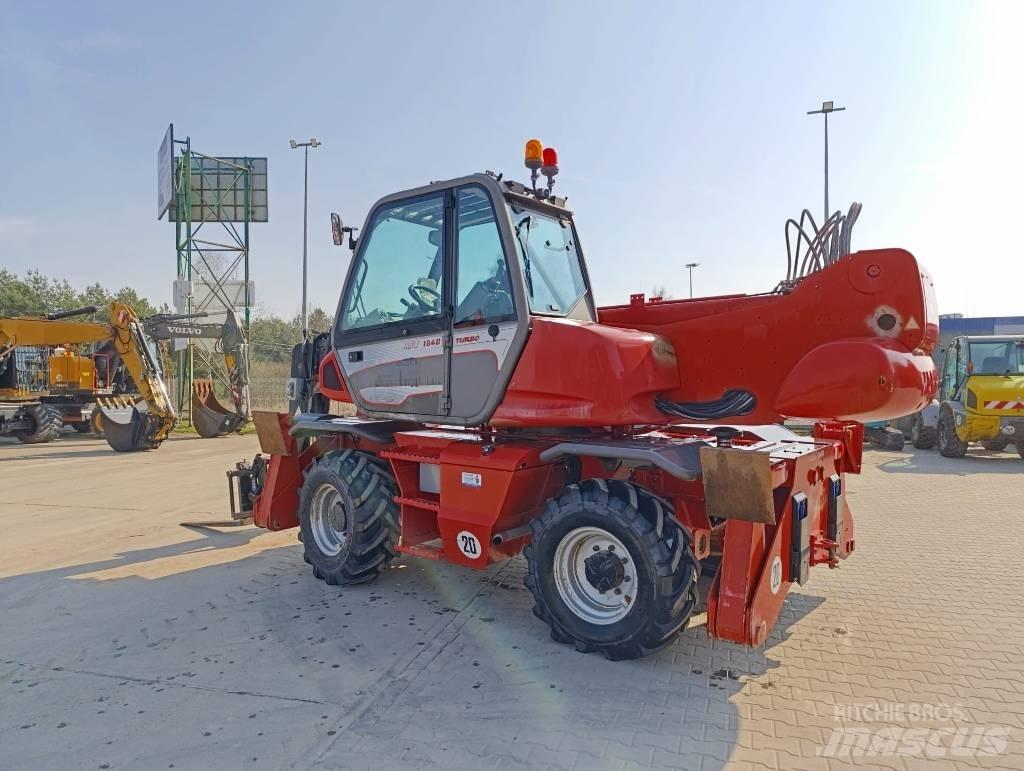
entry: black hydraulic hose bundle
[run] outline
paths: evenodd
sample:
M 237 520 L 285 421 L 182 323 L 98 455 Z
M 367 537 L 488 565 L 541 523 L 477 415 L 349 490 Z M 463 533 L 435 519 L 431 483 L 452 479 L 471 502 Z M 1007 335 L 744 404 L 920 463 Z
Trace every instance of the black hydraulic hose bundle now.
M 749 391 L 742 389 L 728 389 L 719 400 L 703 402 L 673 402 L 659 396 L 655 400 L 656 407 L 664 413 L 688 420 L 703 422 L 712 422 L 745 415 L 751 413 L 756 407 L 756 397 Z

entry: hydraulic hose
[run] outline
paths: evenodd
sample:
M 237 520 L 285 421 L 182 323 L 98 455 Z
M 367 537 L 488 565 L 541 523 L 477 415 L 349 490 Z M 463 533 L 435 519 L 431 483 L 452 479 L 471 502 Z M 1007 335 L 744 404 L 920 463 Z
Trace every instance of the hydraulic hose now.
M 733 417 L 737 417 L 748 414 L 754 410 L 757 404 L 755 396 L 750 392 L 743 389 L 728 389 L 719 400 L 704 402 L 673 402 L 661 397 L 656 397 L 655 402 L 656 407 L 664 413 L 689 420 L 701 422 L 714 422 Z

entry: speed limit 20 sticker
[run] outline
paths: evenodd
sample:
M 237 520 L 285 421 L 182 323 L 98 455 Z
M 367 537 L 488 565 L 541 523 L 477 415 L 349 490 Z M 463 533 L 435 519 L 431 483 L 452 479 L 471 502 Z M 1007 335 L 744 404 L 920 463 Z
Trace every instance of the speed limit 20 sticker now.
M 459 551 L 466 557 L 470 559 L 476 559 L 482 556 L 483 552 L 480 541 L 472 532 L 463 530 L 457 534 L 456 541 Z

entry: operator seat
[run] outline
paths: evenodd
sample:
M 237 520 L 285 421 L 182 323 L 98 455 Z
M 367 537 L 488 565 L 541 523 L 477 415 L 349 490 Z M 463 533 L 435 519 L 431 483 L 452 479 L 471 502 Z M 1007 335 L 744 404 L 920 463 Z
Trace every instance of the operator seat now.
M 991 356 L 983 358 L 982 362 L 981 371 L 984 373 L 1005 373 L 1009 368 L 1007 357 Z

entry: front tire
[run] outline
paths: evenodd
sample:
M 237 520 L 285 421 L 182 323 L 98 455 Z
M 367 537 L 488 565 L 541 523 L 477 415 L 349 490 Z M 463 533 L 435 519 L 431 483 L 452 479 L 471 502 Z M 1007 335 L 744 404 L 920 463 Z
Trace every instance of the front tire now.
M 968 445 L 957 436 L 953 413 L 948 411 L 941 414 L 938 423 L 938 443 L 940 454 L 945 457 L 956 458 L 961 458 L 965 456 Z
M 573 645 L 580 652 L 598 651 L 611 660 L 640 658 L 668 645 L 686 626 L 697 603 L 696 584 L 699 571 L 689 534 L 662 500 L 635 484 L 621 481 L 593 479 L 569 486 L 558 498 L 549 500 L 543 514 L 531 523 L 532 539 L 524 552 L 529 568 L 524 582 L 535 599 L 534 614 L 549 625 L 553 640 Z
M 926 426 L 921 415 L 915 415 L 912 421 L 911 432 L 911 443 L 917 449 L 932 449 L 935 445 L 937 441 L 936 427 Z
M 374 456 L 352 450 L 326 452 L 308 471 L 300 495 L 299 518 L 305 561 L 311 565 L 315 576 L 331 585 L 356 584 L 372 580 L 386 564 L 398 554 L 396 549 L 399 533 L 399 509 L 394 500 L 396 485 L 394 478 Z

